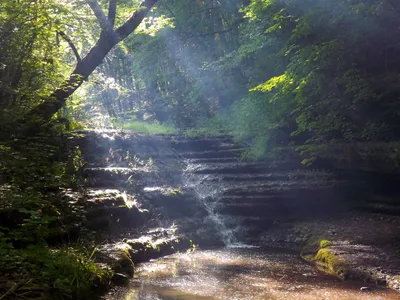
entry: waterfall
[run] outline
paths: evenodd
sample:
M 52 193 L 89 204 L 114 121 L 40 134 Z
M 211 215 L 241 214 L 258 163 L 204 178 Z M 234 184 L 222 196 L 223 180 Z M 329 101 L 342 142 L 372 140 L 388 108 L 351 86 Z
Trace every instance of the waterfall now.
M 218 213 L 216 209 L 220 204 L 219 201 L 223 192 L 223 185 L 219 182 L 217 174 L 196 174 L 192 172 L 202 166 L 201 164 L 193 164 L 190 159 L 185 160 L 186 168 L 183 173 L 182 180 L 183 186 L 190 189 L 195 192 L 196 200 L 207 210 L 209 219 L 215 227 L 223 243 L 229 247 L 241 244 L 239 243 L 235 233 L 238 228 L 228 226 L 228 222 L 232 222 L 231 217 Z

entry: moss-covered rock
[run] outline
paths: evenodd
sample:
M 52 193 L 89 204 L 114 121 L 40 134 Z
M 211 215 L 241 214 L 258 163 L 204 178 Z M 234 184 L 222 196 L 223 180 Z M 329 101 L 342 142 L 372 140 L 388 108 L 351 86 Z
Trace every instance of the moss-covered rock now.
M 106 244 L 99 247 L 96 254 L 96 259 L 103 264 L 109 266 L 114 273 L 120 273 L 125 274 L 130 277 L 132 277 L 134 273 L 134 263 L 131 258 L 132 250 L 131 245 L 121 242 L 113 244 Z
M 342 279 L 347 279 L 349 276 L 348 266 L 335 255 L 329 248 L 330 247 L 325 245 L 324 247 L 319 249 L 317 253 L 313 259 L 316 263 L 319 268 L 328 273 L 338 277 Z

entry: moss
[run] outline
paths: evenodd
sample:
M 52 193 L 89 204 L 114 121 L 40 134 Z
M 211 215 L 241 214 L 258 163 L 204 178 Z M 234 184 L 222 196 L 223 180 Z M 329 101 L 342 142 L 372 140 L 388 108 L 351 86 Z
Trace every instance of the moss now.
M 301 252 L 302 258 L 308 261 L 316 263 L 317 267 L 321 270 L 329 274 L 333 275 L 342 279 L 347 279 L 349 276 L 348 268 L 345 263 L 338 259 L 338 258 L 332 251 L 329 247 L 333 245 L 333 242 L 325 239 L 317 239 L 313 238 L 308 240 L 305 244 Z
M 332 242 L 328 240 L 323 239 L 319 241 L 319 245 L 321 249 L 324 248 L 326 248 L 332 245 Z
M 314 261 L 317 262 L 318 267 L 324 271 L 328 273 L 338 277 L 342 279 L 346 279 L 347 277 L 347 269 L 346 265 L 335 256 L 335 255 L 330 249 L 326 248 L 320 248 L 314 258 Z

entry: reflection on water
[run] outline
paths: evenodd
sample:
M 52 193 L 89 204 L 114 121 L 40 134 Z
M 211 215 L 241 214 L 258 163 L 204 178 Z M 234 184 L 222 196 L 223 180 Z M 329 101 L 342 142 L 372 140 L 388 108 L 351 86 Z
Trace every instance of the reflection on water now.
M 322 273 L 293 254 L 269 249 L 247 248 L 227 248 L 229 249 L 198 251 L 186 254 L 177 254 L 166 257 L 144 264 L 139 267 L 135 278 L 130 286 L 116 291 L 109 295 L 106 299 L 136 300 L 177 299 L 184 300 L 213 299 L 332 299 L 400 299 L 397 293 L 387 289 L 373 287 L 371 292 L 360 292 L 360 287 L 366 283 L 348 283 Z

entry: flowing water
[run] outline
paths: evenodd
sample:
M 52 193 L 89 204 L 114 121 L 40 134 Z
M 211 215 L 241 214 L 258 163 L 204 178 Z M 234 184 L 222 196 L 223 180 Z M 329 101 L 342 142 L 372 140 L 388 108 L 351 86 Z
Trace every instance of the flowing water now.
M 399 295 L 393 291 L 382 288 L 372 287 L 370 292 L 361 292 L 359 288 L 365 286 L 365 283 L 345 282 L 316 270 L 314 266 L 308 264 L 293 253 L 279 249 L 239 248 L 227 248 L 218 250 L 198 250 L 191 253 L 176 254 L 143 264 L 138 269 L 134 279 L 129 286 L 113 292 L 106 299 L 137 300 L 156 300 L 160 299 L 169 300 L 241 299 L 245 300 L 258 299 L 305 299 L 309 300 L 314 299 L 372 299 L 400 299 Z
M 205 250 L 198 249 L 189 253 L 178 253 L 138 265 L 135 275 L 128 286 L 118 288 L 102 298 L 120 300 L 169 300 L 236 299 L 347 299 L 400 299 L 399 294 L 388 289 L 371 286 L 369 293 L 359 291 L 367 283 L 344 282 L 332 276 L 328 276 L 303 260 L 294 252 L 281 249 L 260 248 L 241 245 L 240 242 L 256 244 L 259 240 L 259 234 L 267 229 L 267 225 L 279 217 L 297 216 L 301 213 L 314 214 L 327 209 L 322 199 L 326 199 L 329 194 L 323 191 L 324 197 L 317 197 L 314 189 L 308 192 L 302 187 L 315 185 L 315 182 L 292 180 L 283 165 L 267 162 L 254 164 L 241 162 L 233 144 L 226 138 L 217 137 L 206 140 L 179 140 L 177 136 L 178 142 L 175 146 L 185 160 L 187 167 L 182 176 L 182 186 L 192 190 L 196 199 L 186 199 L 191 206 L 193 200 L 198 201 L 207 213 L 206 222 L 194 223 L 212 227 L 209 232 L 216 232 L 226 247 L 221 249 Z M 120 187 L 120 183 L 135 175 L 137 170 L 125 163 L 114 149 L 124 148 L 123 156 L 127 157 L 128 153 L 143 154 L 143 159 L 154 156 L 166 160 L 176 155 L 164 154 L 165 144 L 162 137 L 151 139 L 145 136 L 138 135 L 132 140 L 129 134 L 120 136 L 104 131 L 99 133 L 104 143 L 92 151 L 85 151 L 90 154 L 100 150 L 113 159 L 104 162 L 91 155 L 93 167 L 87 170 L 89 177 L 100 177 L 93 183 L 102 187 Z M 143 188 L 143 192 L 155 192 L 156 187 Z M 139 179 L 149 185 L 150 175 Z M 122 197 L 124 201 L 129 198 L 125 191 Z M 94 142 L 99 141 L 99 135 L 94 135 Z M 308 205 L 304 205 L 306 198 Z
M 219 213 L 220 201 L 226 189 L 240 187 L 237 182 L 232 184 L 221 181 L 221 174 L 213 173 L 197 172 L 209 166 L 188 159 L 182 178 L 183 186 L 194 191 L 195 198 L 207 212 L 207 217 L 226 247 L 212 250 L 197 250 L 187 253 L 178 253 L 142 264 L 138 268 L 134 278 L 128 287 L 121 288 L 111 293 L 106 299 L 137 300 L 170 300 L 241 299 L 245 300 L 258 299 L 367 299 L 400 299 L 396 292 L 383 288 L 373 287 L 369 292 L 359 291 L 366 283 L 346 282 L 325 274 L 303 260 L 295 252 L 281 249 L 261 248 L 240 244 L 239 234 L 240 224 L 228 215 Z
M 210 183 L 211 177 L 215 177 L 215 175 L 207 174 L 206 175 L 193 173 L 199 165 L 192 164 L 190 160 L 185 160 L 186 166 L 187 166 L 183 173 L 182 180 L 184 186 L 194 191 L 197 200 L 206 210 L 208 214 L 208 218 L 214 226 L 224 244 L 228 246 L 230 245 L 239 244 L 235 232 L 235 228 L 229 228 L 227 225 L 229 218 L 218 213 L 215 209 L 218 207 L 222 192 L 221 184 L 216 177 L 217 182 Z

